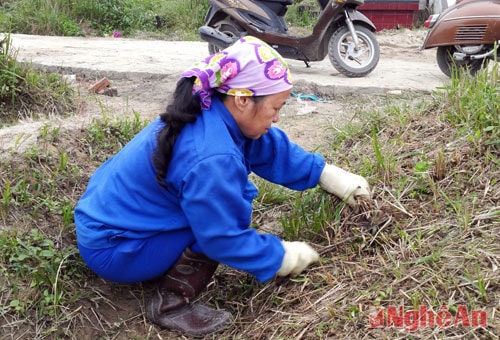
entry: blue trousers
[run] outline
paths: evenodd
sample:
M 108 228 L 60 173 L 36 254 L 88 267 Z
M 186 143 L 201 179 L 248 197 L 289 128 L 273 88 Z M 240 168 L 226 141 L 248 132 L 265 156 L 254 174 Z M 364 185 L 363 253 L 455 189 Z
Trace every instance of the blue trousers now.
M 122 283 L 134 283 L 149 280 L 160 276 L 166 272 L 175 262 L 180 256 L 186 247 L 190 247 L 193 252 L 201 252 L 195 241 L 193 234 L 186 230 L 158 234 L 153 237 L 145 239 L 121 239 L 119 243 L 114 247 L 102 249 L 90 249 L 78 244 L 80 255 L 89 268 L 102 278 L 112 281 Z

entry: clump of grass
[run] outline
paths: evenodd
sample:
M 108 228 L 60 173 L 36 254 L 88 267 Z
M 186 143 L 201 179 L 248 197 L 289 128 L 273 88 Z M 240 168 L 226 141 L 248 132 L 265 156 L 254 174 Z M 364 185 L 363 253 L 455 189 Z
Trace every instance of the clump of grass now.
M 497 143 L 500 119 L 498 107 L 498 74 L 495 68 L 479 72 L 474 78 L 461 73 L 446 87 L 435 93 L 428 104 L 410 107 L 405 104 L 396 109 L 392 105 L 379 112 L 366 112 L 332 139 L 334 147 L 330 156 L 339 164 L 358 173 L 363 173 L 370 179 L 377 205 L 387 213 L 380 219 L 375 232 L 363 227 L 363 220 L 354 212 L 340 207 L 338 200 L 330 209 L 331 214 L 323 215 L 303 197 L 304 193 L 297 194 L 297 202 L 283 223 L 284 235 L 312 241 L 323 255 L 321 268 L 313 268 L 302 279 L 306 294 L 289 293 L 281 301 L 303 300 L 302 309 L 318 315 L 314 328 L 306 317 L 301 318 L 298 313 L 288 314 L 287 320 L 321 334 L 322 339 L 347 337 L 362 338 L 368 336 L 392 338 L 404 338 L 408 336 L 426 337 L 439 332 L 440 336 L 470 336 L 494 339 L 500 326 L 495 317 L 497 309 L 491 300 L 500 298 L 497 287 L 500 282 L 496 274 L 500 252 L 500 214 L 498 206 L 500 169 L 500 151 Z M 404 311 L 418 310 L 422 306 L 432 311 L 447 310 L 454 319 L 458 309 L 465 307 L 488 316 L 486 328 L 453 326 L 443 329 L 425 325 L 410 333 L 386 323 L 379 329 L 370 328 L 369 320 L 375 308 L 386 309 L 390 306 L 401 306 Z M 321 221 L 320 234 L 313 235 L 308 222 L 316 217 Z M 280 336 L 298 336 L 293 327 L 280 327 Z M 324 298 L 330 294 L 336 295 L 330 299 Z
M 9 297 L 8 304 L 2 306 L 2 314 L 16 313 L 29 314 L 36 312 L 37 316 L 58 318 L 65 313 L 60 310 L 60 306 L 65 305 L 75 300 L 81 294 L 71 286 L 71 281 L 77 278 L 82 279 L 81 273 L 85 273 L 78 256 L 78 251 L 74 245 L 67 245 L 60 248 L 50 236 L 42 234 L 38 229 L 33 229 L 27 234 L 17 232 L 3 233 L 0 237 L 0 259 L 3 264 L 1 268 L 3 275 L 2 286 L 10 289 L 2 288 L 2 293 Z
M 293 23 L 293 27 L 312 28 L 317 20 L 321 9 L 317 1 L 313 0 L 300 0 L 298 1 L 294 1 L 292 5 L 288 7 L 288 10 L 285 17 L 287 23 Z
M 15 334 L 20 325 L 24 325 L 22 332 L 42 332 L 44 336 L 71 337 L 72 331 L 60 326 L 74 321 L 74 313 L 81 309 L 77 299 L 86 292 L 85 284 L 92 275 L 78 256 L 73 219 L 73 211 L 77 200 L 82 194 L 89 177 L 98 165 L 115 153 L 150 121 L 141 119 L 136 113 L 130 117 L 124 116 L 114 119 L 104 115 L 102 119 L 94 119 L 89 126 L 82 130 L 68 130 L 49 124 L 43 125 L 37 137 L 37 142 L 22 155 L 8 160 L 0 159 L 0 222 L 3 230 L 0 234 L 0 303 L 1 326 L 3 330 L 10 329 L 9 334 Z
M 20 80 L 18 73 L 20 73 L 20 67 L 17 63 L 15 57 L 11 50 L 11 44 L 10 35 L 7 35 L 0 40 L 0 104 L 0 111 L 8 102 L 13 103 L 22 89 L 18 87 Z
M 192 0 L 188 1 L 172 1 L 162 2 L 157 11 L 157 21 L 159 30 L 168 37 L 169 40 L 200 40 L 198 33 L 198 28 L 204 24 L 204 18 L 208 9 L 208 2 L 203 0 Z
M 34 68 L 30 65 L 20 63 L 16 60 L 17 52 L 12 48 L 10 35 L 6 35 L 0 42 L 0 123 L 10 123 L 19 119 L 30 118 L 36 117 L 42 115 L 63 115 L 75 110 L 77 106 L 77 95 L 74 89 L 67 83 L 63 80 L 61 75 L 54 73 L 47 73 L 39 69 Z
M 127 35 L 139 29 L 148 30 L 154 30 L 154 2 L 145 0 L 141 1 L 129 0 L 96 1 L 90 0 L 79 1 L 47 0 L 39 0 L 33 1 L 21 0 L 19 1 L 7 1 L 0 6 L 4 8 L 0 16 L 0 29 L 7 29 L 12 32 L 28 34 L 77 36 L 95 32 L 99 35 L 112 34 L 115 30 Z
M 136 31 L 154 31 L 157 23 L 155 17 L 159 5 L 157 1 L 145 0 L 139 1 L 133 0 L 95 1 L 86 0 L 70 3 L 58 0 L 51 0 L 54 2 L 64 3 L 69 16 L 80 21 L 86 22 L 100 35 L 108 35 L 118 31 L 125 36 L 129 36 Z
M 155 33 L 158 38 L 161 34 L 171 38 L 175 35 L 183 39 L 197 39 L 197 28 L 203 24 L 203 19 L 208 7 L 208 2 L 200 0 L 159 2 L 151 0 L 115 0 L 101 1 L 89 0 L 75 1 L 53 0 L 24 0 L 12 1 L 8 0 L 0 3 L 0 30 L 26 34 L 71 36 L 104 35 L 133 36 L 139 32 Z
M 500 127 L 499 123 L 500 107 L 500 70 L 496 62 L 490 72 L 480 72 L 474 77 L 459 73 L 452 80 L 452 84 L 446 88 L 445 94 L 449 105 L 446 111 L 446 117 L 453 125 L 458 127 L 462 135 L 466 136 L 471 141 L 480 141 L 485 145 L 495 145 L 498 149 L 500 146 Z
M 86 0 L 76 1 L 54 0 L 6 0 L 0 3 L 0 31 L 7 31 L 15 33 L 46 35 L 76 36 L 109 35 L 118 34 L 118 36 L 142 36 L 146 35 L 173 40 L 199 40 L 198 28 L 204 24 L 204 18 L 207 12 L 209 3 L 204 0 L 191 0 L 187 1 L 179 0 L 162 1 L 146 0 L 110 0 L 104 1 Z M 315 22 L 319 12 L 319 6 L 312 0 L 302 0 L 291 5 L 286 15 L 286 20 L 299 27 L 310 27 Z
M 0 5 L 1 10 L 0 15 L 0 31 L 9 31 L 17 33 L 44 35 L 66 35 L 73 36 L 80 35 L 80 30 L 76 18 L 70 18 L 67 10 L 68 6 L 71 6 L 71 2 L 66 2 L 57 0 L 51 1 L 38 0 L 32 1 L 27 1 L 23 0 L 17 1 L 11 1 L 7 0 L 2 2 Z

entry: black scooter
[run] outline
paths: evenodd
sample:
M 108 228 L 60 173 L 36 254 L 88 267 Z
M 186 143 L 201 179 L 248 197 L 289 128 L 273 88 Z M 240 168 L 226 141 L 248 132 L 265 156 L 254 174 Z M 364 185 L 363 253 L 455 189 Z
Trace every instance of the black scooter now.
M 266 42 L 274 48 L 285 58 L 305 61 L 307 68 L 310 61 L 322 61 L 328 53 L 331 62 L 337 71 L 348 77 L 362 77 L 372 72 L 378 63 L 380 55 L 379 45 L 374 35 L 376 28 L 368 18 L 358 11 L 357 7 L 364 4 L 364 0 L 318 0 L 321 11 L 311 34 L 306 36 L 295 36 L 291 35 L 284 18 L 288 8 L 292 4 L 292 0 L 209 0 L 210 5 L 205 18 L 205 26 L 200 27 L 199 32 L 201 38 L 209 43 L 209 53 L 213 54 L 227 47 L 240 38 L 247 35 L 254 36 Z

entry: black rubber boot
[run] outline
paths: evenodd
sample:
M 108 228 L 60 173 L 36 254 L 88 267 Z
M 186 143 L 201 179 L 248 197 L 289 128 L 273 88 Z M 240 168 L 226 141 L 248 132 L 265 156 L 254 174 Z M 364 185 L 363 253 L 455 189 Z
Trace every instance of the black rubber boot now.
M 230 314 L 225 311 L 216 310 L 203 305 L 191 303 L 192 299 L 196 298 L 209 283 L 217 267 L 218 263 L 201 254 L 194 253 L 190 249 L 186 249 L 181 256 L 162 278 L 158 288 L 147 307 L 147 315 L 148 319 L 164 328 L 181 331 L 192 335 L 201 336 L 215 332 L 223 328 L 230 320 Z

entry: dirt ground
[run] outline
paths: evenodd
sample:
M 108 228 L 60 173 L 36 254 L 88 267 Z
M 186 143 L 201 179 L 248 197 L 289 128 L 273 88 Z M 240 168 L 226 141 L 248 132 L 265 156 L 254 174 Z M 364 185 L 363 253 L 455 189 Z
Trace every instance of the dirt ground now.
M 315 95 L 319 101 L 291 96 L 287 104 L 282 110 L 280 120 L 277 125 L 288 133 L 291 139 L 309 150 L 317 148 L 317 141 L 333 129 L 338 128 L 350 120 L 359 112 L 374 108 L 375 101 L 382 101 L 386 97 L 397 99 L 419 93 L 428 93 L 432 91 L 403 91 L 399 90 L 389 91 L 378 91 L 367 97 L 365 92 L 359 90 L 359 95 L 352 95 L 357 91 L 357 86 L 353 85 L 352 90 L 346 89 L 336 91 L 330 86 L 321 85 L 311 82 L 299 80 L 294 85 L 294 94 Z M 113 97 L 102 95 L 88 95 L 86 89 L 92 84 L 94 80 L 76 75 L 78 81 L 74 84 L 79 87 L 84 103 L 79 116 L 70 118 L 68 123 L 73 124 L 80 120 L 87 121 L 92 118 L 101 116 L 103 108 L 110 115 L 120 115 L 136 113 L 148 117 L 155 117 L 163 110 L 173 89 L 175 82 L 172 78 L 168 77 L 161 79 L 138 79 L 134 80 L 122 79 L 112 80 L 111 87 L 117 89 L 118 97 Z M 377 32 L 377 39 L 380 45 L 381 59 L 390 59 L 397 63 L 401 61 L 411 62 L 416 60 L 435 64 L 435 50 L 420 51 L 420 47 L 425 37 L 426 31 L 422 29 L 414 30 L 403 29 Z M 371 96 L 372 100 L 360 100 Z M 0 129 L 0 138 L 3 133 Z
M 375 71 L 367 77 L 350 79 L 337 74 L 328 77 L 330 84 L 334 78 L 334 85 L 324 85 L 318 76 L 306 72 L 317 72 L 325 67 L 331 72 L 333 68 L 328 59 L 313 66 L 312 70 L 304 68 L 303 62 L 289 61 L 292 71 L 300 74 L 297 78 L 307 79 L 295 81 L 294 92 L 298 94 L 313 95 L 326 102 L 291 97 L 287 106 L 283 109 L 281 120 L 277 125 L 283 128 L 289 133 L 291 138 L 308 149 L 312 148 L 326 127 L 336 127 L 352 118 L 353 113 L 352 102 L 353 94 L 364 94 L 385 95 L 396 97 L 402 93 L 407 94 L 414 90 L 399 90 L 401 83 L 419 83 L 416 92 L 429 92 L 436 86 L 445 81 L 436 64 L 434 50 L 419 50 L 427 31 L 423 29 L 410 29 L 382 31 L 377 33 L 381 53 L 380 60 L 395 65 L 403 64 L 407 71 L 394 73 Z M 118 96 L 114 97 L 103 95 L 89 95 L 87 89 L 97 80 L 95 72 L 79 68 L 68 68 L 70 61 L 66 60 L 61 67 L 48 66 L 59 58 L 82 58 L 68 41 L 51 40 L 44 42 L 39 38 L 13 35 L 13 44 L 22 41 L 19 53 L 21 59 L 52 70 L 58 70 L 78 88 L 82 102 L 78 115 L 65 118 L 50 117 L 50 122 L 69 128 L 79 126 L 104 113 L 109 116 L 137 113 L 143 116 L 153 117 L 163 110 L 175 83 L 177 74 L 153 77 L 133 76 L 136 73 L 100 72 L 109 76 L 112 88 L 116 89 Z M 23 152 L 32 143 L 36 142 L 36 132 L 47 122 L 25 120 L 16 125 L 0 129 L 0 156 L 9 156 L 12 151 Z M 432 72 L 428 77 L 428 84 L 422 86 L 423 78 L 418 69 L 427 64 Z M 88 63 L 92 64 L 94 56 L 82 56 Z M 140 66 L 132 62 L 128 67 L 138 71 Z M 100 40 L 92 43 L 106 44 L 112 42 Z M 81 59 L 74 59 L 73 63 L 81 65 Z M 113 63 L 112 55 L 103 58 Z M 377 82 L 383 82 L 385 87 L 376 87 Z M 120 64 L 124 63 L 123 58 L 114 59 Z M 64 37 L 44 37 L 43 39 L 58 39 Z M 394 84 L 395 91 L 387 90 L 390 86 Z M 124 44 L 139 43 L 122 40 Z M 98 57 L 93 64 L 101 62 Z M 78 43 L 85 48 L 87 43 Z M 24 45 L 25 41 L 33 45 Z M 419 78 L 412 79 L 412 75 Z M 318 78 L 318 83 L 313 81 Z

